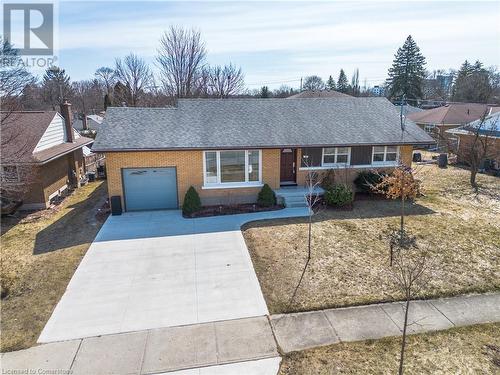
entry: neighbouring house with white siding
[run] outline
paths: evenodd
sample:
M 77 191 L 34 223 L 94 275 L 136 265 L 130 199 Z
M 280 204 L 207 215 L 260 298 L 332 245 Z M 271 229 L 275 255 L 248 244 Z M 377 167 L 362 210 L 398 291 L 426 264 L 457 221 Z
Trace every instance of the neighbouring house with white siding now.
M 54 111 L 44 111 L 2 112 L 1 117 L 2 144 L 0 169 L 1 187 L 1 193 L 4 197 L 23 200 L 23 209 L 41 209 L 46 208 L 50 205 L 51 201 L 68 189 L 78 187 L 86 171 L 82 148 L 92 143 L 93 139 L 83 137 L 72 127 L 68 102 L 64 102 L 61 106 L 61 113 Z

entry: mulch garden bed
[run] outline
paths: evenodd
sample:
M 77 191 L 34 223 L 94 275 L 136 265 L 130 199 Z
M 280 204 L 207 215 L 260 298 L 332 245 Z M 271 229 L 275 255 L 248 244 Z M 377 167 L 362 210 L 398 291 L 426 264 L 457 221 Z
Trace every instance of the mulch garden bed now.
M 217 216 L 239 214 L 268 211 L 274 211 L 279 210 L 285 208 L 281 205 L 276 205 L 268 207 L 260 206 L 257 204 L 241 204 L 239 205 L 230 205 L 232 206 L 224 205 L 204 206 L 201 210 L 191 215 L 184 215 L 184 217 L 189 218 L 208 217 L 213 216 Z

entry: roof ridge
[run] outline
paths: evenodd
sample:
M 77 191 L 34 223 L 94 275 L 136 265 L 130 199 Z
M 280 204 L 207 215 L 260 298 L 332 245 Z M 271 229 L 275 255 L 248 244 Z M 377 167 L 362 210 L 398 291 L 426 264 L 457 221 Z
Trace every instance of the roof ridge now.
M 19 113 L 34 113 L 32 114 L 39 113 L 56 113 L 59 111 L 55 110 L 25 110 L 21 111 L 0 111 L 0 113 L 10 113 L 14 114 Z

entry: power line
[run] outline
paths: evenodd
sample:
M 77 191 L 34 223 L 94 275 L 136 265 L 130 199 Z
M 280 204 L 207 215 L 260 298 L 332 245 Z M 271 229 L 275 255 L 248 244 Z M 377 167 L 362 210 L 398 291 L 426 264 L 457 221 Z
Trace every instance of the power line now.
M 245 85 L 250 86 L 261 86 L 269 84 L 290 83 L 288 82 L 298 82 L 302 79 L 301 78 L 297 78 L 297 79 L 284 80 L 280 81 L 272 81 L 256 83 L 248 83 Z

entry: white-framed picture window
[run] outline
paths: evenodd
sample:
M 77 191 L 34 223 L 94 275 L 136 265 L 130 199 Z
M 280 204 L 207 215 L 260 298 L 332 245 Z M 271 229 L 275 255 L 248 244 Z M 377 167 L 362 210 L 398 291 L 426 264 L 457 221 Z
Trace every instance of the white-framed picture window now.
M 399 146 L 374 146 L 373 149 L 372 160 L 372 164 L 395 164 L 398 162 L 399 152 Z
M 262 159 L 261 150 L 223 150 L 219 151 L 204 151 L 203 159 L 204 177 L 204 187 L 225 187 L 251 185 L 256 185 L 261 183 L 262 165 Z
M 322 166 L 332 166 L 349 164 L 350 160 L 351 148 L 349 147 L 331 147 L 329 148 L 323 148 L 322 162 Z
M 20 181 L 19 176 L 19 172 L 17 166 L 13 165 L 5 165 L 1 167 L 1 181 L 7 183 L 16 183 Z

